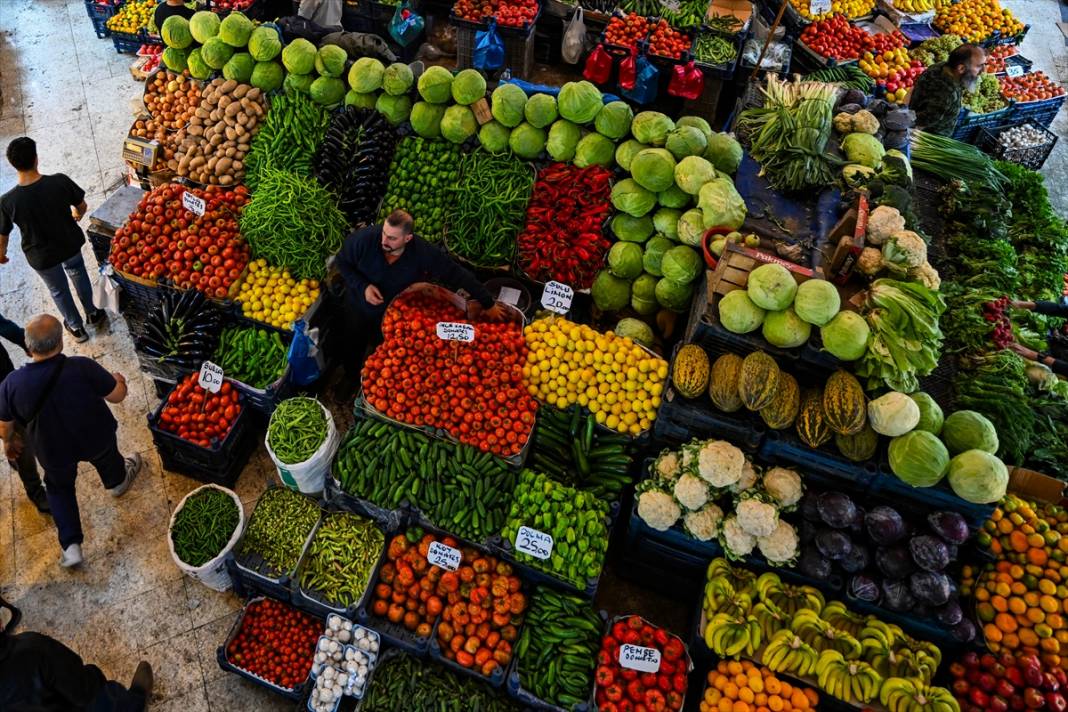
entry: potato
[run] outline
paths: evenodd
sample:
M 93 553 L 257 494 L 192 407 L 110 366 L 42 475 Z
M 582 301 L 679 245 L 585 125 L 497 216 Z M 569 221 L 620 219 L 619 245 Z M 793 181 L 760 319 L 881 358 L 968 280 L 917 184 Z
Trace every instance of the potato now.
M 218 106 L 221 108 L 225 108 L 233 102 L 230 96 L 224 94 L 224 95 L 220 96 L 218 102 Z
M 214 167 L 215 174 L 219 176 L 226 174 L 231 170 L 232 163 L 232 159 L 228 157 L 223 157 L 217 161 Z
M 194 136 L 198 136 L 203 135 L 203 131 L 204 131 L 203 127 L 199 126 L 189 126 L 188 129 L 189 134 Z
M 205 164 L 205 159 L 202 155 L 198 155 L 192 159 L 189 164 L 190 169 L 195 169 L 199 168 Z
M 244 165 L 242 161 L 236 160 L 231 163 L 231 169 L 233 172 L 244 171 Z
M 220 87 L 220 91 L 225 94 L 228 94 L 232 92 L 237 88 L 238 84 L 237 80 L 229 79 L 222 83 Z
M 234 117 L 241 111 L 242 107 L 240 102 L 233 102 L 226 105 L 224 115 L 229 118 Z
M 228 186 L 233 184 L 234 180 L 233 176 L 227 174 L 217 177 L 218 185 L 224 185 Z
M 226 127 L 225 132 L 226 138 L 232 141 L 236 139 L 237 135 L 233 127 Z
M 231 96 L 237 99 L 244 97 L 252 87 L 246 84 L 240 84 L 231 92 Z

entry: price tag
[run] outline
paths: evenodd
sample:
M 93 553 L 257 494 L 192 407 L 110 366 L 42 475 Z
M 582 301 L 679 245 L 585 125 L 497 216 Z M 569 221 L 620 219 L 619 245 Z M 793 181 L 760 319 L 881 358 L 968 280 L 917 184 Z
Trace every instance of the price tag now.
M 660 670 L 661 656 L 660 650 L 653 648 L 624 644 L 619 648 L 618 661 L 622 667 L 645 673 L 656 673 Z
M 545 286 L 541 298 L 541 303 L 544 308 L 548 310 L 562 315 L 568 312 L 570 308 L 574 294 L 574 290 L 570 286 L 554 281 L 548 281 Z
M 519 290 L 507 286 L 501 287 L 497 298 L 502 302 L 511 306 L 516 306 L 521 295 Z
M 548 559 L 551 555 L 554 541 L 551 535 L 525 526 L 520 526 L 514 543 L 516 550 L 543 560 Z
M 1006 72 L 1007 76 L 1013 78 L 1023 76 L 1025 72 L 1023 66 L 1014 64 L 1012 65 L 1006 65 Z
M 461 552 L 457 549 L 443 544 L 439 542 L 432 542 L 429 547 L 427 556 L 427 560 L 429 564 L 438 566 L 449 571 L 455 571 L 459 568 L 461 561 Z
M 831 0 L 810 0 L 809 6 L 811 15 L 820 15 L 829 13 L 832 9 L 832 4 Z
M 198 216 L 203 216 L 206 209 L 206 202 L 200 198 L 187 191 L 183 192 L 182 201 L 184 207 Z
M 198 384 L 206 390 L 212 393 L 216 393 L 219 391 L 224 379 L 224 372 L 221 367 L 209 361 L 205 361 L 202 365 L 198 379 Z
M 473 342 L 475 338 L 475 329 L 473 325 L 465 323 L 449 322 L 438 322 L 436 325 L 436 332 L 439 339 L 451 341 L 456 341 Z

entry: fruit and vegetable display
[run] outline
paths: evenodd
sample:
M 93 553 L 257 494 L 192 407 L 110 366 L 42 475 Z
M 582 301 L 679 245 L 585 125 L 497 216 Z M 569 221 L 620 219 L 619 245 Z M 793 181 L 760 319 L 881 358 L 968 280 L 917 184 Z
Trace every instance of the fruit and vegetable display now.
M 405 501 L 417 510 L 430 523 L 473 541 L 482 541 L 500 531 L 510 506 L 517 475 L 501 460 L 468 445 L 440 440 L 402 427 L 364 418 L 356 424 L 339 447 L 334 466 L 335 476 L 343 492 L 386 509 L 398 510 Z
M 389 176 L 389 169 L 397 139 L 396 132 L 381 113 L 371 109 L 347 106 L 332 117 L 315 159 L 315 174 L 320 183 L 337 195 L 339 207 L 353 225 L 369 223 L 374 219 L 377 204 L 385 192 Z
M 591 493 L 566 486 L 545 475 L 528 470 L 520 472 L 509 512 L 500 536 L 511 549 L 511 554 L 518 562 L 560 578 L 581 591 L 586 589 L 588 583 L 599 578 L 608 546 L 609 506 Z M 525 545 L 527 528 L 551 536 L 551 544 L 547 547 L 542 544 L 532 548 Z
M 708 16 L 709 7 L 707 3 L 702 0 L 684 0 L 677 5 L 669 6 L 664 5 L 654 0 L 623 0 L 616 5 L 621 10 L 636 13 L 641 16 L 652 17 L 660 16 L 674 27 L 689 29 L 695 29 L 705 24 L 719 30 L 726 32 L 734 32 L 740 29 L 736 19 L 733 24 L 726 19 L 717 22 Z
M 936 10 L 936 14 L 932 26 L 943 34 L 954 35 L 970 43 L 976 44 L 991 37 L 996 33 L 1003 37 L 1016 36 L 1024 31 L 1024 24 L 1017 19 L 1009 9 L 1002 8 L 998 0 L 961 0 L 961 2 L 949 4 L 941 4 Z
M 868 389 L 878 384 L 907 393 L 919 390 L 918 378 L 932 372 L 937 365 L 941 347 L 942 335 L 939 326 L 939 317 L 945 309 L 945 302 L 938 292 L 916 282 L 903 282 L 891 279 L 879 279 L 872 283 L 866 298 L 866 319 L 870 332 L 867 349 L 856 365 L 856 376 L 867 379 Z M 904 264 L 916 263 L 919 258 L 911 245 L 904 245 L 897 240 Z
M 997 138 L 998 144 L 1009 151 L 1038 147 L 1048 145 L 1051 140 L 1049 133 L 1031 124 L 1011 127 L 1001 132 Z
M 983 70 L 987 73 L 996 74 L 1006 74 L 1006 69 L 1009 64 L 1006 60 L 1010 57 L 1018 56 L 1018 48 L 1013 45 L 1001 45 L 990 48 L 987 52 L 987 60 Z
M 306 541 L 320 518 L 321 510 L 314 500 L 287 488 L 275 487 L 267 490 L 258 501 L 241 539 L 233 552 L 239 565 L 253 568 L 264 575 L 279 578 L 289 575 L 295 570 Z
M 154 0 L 130 0 L 120 5 L 116 13 L 107 20 L 105 24 L 108 29 L 114 32 L 120 32 L 130 34 L 135 34 L 141 29 L 149 27 L 156 6 Z
M 1041 70 L 1037 70 L 1017 77 L 1003 77 L 999 78 L 1001 94 L 1007 99 L 1011 99 L 1019 103 L 1023 103 L 1060 97 L 1065 95 L 1065 88 L 1051 79 Z
M 871 33 L 860 27 L 851 23 L 843 15 L 833 15 L 807 25 L 801 33 L 800 39 L 807 47 L 821 56 L 838 60 L 849 60 L 856 59 L 867 53 L 881 54 L 907 45 L 907 41 L 900 31 L 895 30 L 890 33 Z
M 272 413 L 268 427 L 267 444 L 277 459 L 286 464 L 304 463 L 317 452 L 327 438 L 328 422 L 328 415 L 321 403 L 313 398 L 300 396 L 283 400 Z
M 186 125 L 178 130 L 174 140 L 176 147 L 175 156 L 167 162 L 168 167 L 179 175 L 202 185 L 215 184 L 226 186 L 237 185 L 243 182 L 246 172 L 244 161 L 251 147 L 251 143 L 267 110 L 265 95 L 261 89 L 234 80 L 218 77 L 203 87 L 200 104 Z
M 173 71 L 188 70 L 192 77 L 199 80 L 207 80 L 221 73 L 219 80 L 236 81 L 268 93 L 281 88 L 283 79 L 283 67 L 276 59 L 282 50 L 282 38 L 277 26 L 257 26 L 241 11 L 232 11 L 222 20 L 211 11 L 201 10 L 187 20 L 180 16 L 168 17 L 159 32 L 165 47 L 162 56 L 163 64 Z
M 195 289 L 189 289 L 183 292 L 168 290 L 163 293 L 157 306 L 149 313 L 135 342 L 135 348 L 161 366 L 177 367 L 182 371 L 199 370 L 204 361 L 211 359 L 215 353 L 220 339 L 222 313 L 216 304 Z
M 924 66 L 928 67 L 936 63 L 946 61 L 950 52 L 963 44 L 963 40 L 958 36 L 953 34 L 945 34 L 938 37 L 925 40 L 909 51 L 910 57 L 920 60 Z
M 185 127 L 201 103 L 201 91 L 199 83 L 189 77 L 188 72 L 175 73 L 163 70 L 155 73 L 146 83 L 144 103 L 149 116 L 136 119 L 130 130 L 129 135 L 160 142 L 161 150 L 157 157 L 157 163 L 169 161 L 174 157 L 175 145 L 172 139 L 176 130 Z
M 629 440 L 622 435 L 607 432 L 597 424 L 595 415 L 575 405 L 566 410 L 544 405 L 539 410 L 529 462 L 535 470 L 571 487 L 588 492 L 607 502 L 618 501 L 624 488 L 631 482 L 630 467 L 632 459 L 629 453 Z
M 482 23 L 494 19 L 500 27 L 526 27 L 533 23 L 539 12 L 539 7 L 536 0 L 494 0 L 477 2 L 473 0 L 457 0 L 452 7 L 452 13 L 455 17 L 472 22 Z
M 442 429 L 457 441 L 503 457 L 518 455 L 529 438 L 538 404 L 524 388 L 523 366 L 529 350 L 519 323 L 469 320 L 459 308 L 433 294 L 405 292 L 393 300 L 382 322 L 383 343 L 367 358 L 362 372 L 363 392 L 368 404 L 384 415 L 409 425 Z M 435 334 L 437 322 L 465 323 L 474 326 L 475 334 L 473 342 L 445 341 Z M 404 390 L 396 391 L 398 381 Z
M 998 79 L 993 74 L 985 73 L 978 78 L 978 83 L 974 91 L 965 91 L 962 96 L 962 105 L 976 113 L 989 113 L 1007 107 L 1007 101 L 1002 95 L 1003 89 Z
M 382 659 L 375 672 L 373 682 L 359 707 L 365 712 L 395 712 L 398 699 L 404 701 L 405 709 L 411 712 L 466 712 L 475 709 L 485 712 L 518 712 L 522 708 L 500 693 L 472 678 L 458 674 L 433 661 L 420 660 L 404 653 Z
M 639 616 L 632 615 L 612 620 L 603 637 L 597 660 L 596 682 L 594 700 L 601 712 L 644 706 L 648 709 L 681 710 L 684 703 L 688 685 L 688 677 L 692 663 L 685 645 L 679 638 L 665 629 L 654 625 Z M 659 663 L 654 672 L 643 672 L 622 652 L 624 647 L 653 648 L 659 655 Z
M 287 269 L 270 266 L 264 258 L 249 260 L 247 273 L 239 284 L 234 299 L 241 306 L 242 314 L 247 318 L 262 322 L 282 330 L 291 330 L 293 322 L 304 316 L 319 297 L 320 288 L 318 280 L 304 278 L 297 281 Z
M 435 142 L 416 136 L 407 136 L 397 143 L 393 159 L 388 172 L 389 178 L 378 218 L 383 219 L 393 211 L 399 209 L 408 211 L 414 218 L 414 232 L 430 242 L 442 242 L 447 226 L 447 209 L 452 203 L 452 191 L 458 181 L 461 153 L 458 147 L 450 143 Z
M 707 675 L 706 687 L 699 706 L 700 712 L 721 712 L 729 702 L 732 710 L 737 706 L 740 710 L 758 709 L 779 710 L 785 712 L 799 712 L 818 709 L 819 695 L 812 688 L 800 686 L 778 677 L 769 667 L 759 666 L 748 660 L 736 661 L 721 660 Z
M 604 36 L 607 43 L 622 47 L 631 48 L 635 47 L 647 37 L 650 24 L 645 16 L 634 12 L 630 12 L 623 16 L 613 16 L 609 21 L 606 27 Z
M 952 689 L 962 711 L 991 710 L 1002 712 L 1009 710 L 1045 710 L 1057 712 L 1068 708 L 1064 695 L 1068 685 L 1068 676 L 1063 668 L 1055 664 L 1045 664 L 1033 653 L 1018 655 L 1008 652 L 997 655 L 969 651 L 948 667 L 953 680 Z
M 288 350 L 277 331 L 251 327 L 228 327 L 222 330 L 213 359 L 223 370 L 226 377 L 240 382 L 257 389 L 264 389 L 278 381 L 282 376 L 288 366 L 287 354 Z
M 300 93 L 283 93 L 272 99 L 268 112 L 251 143 L 245 162 L 247 175 L 245 183 L 255 193 L 266 168 L 283 170 L 302 176 L 311 175 L 314 153 L 323 142 L 329 116 L 325 109 Z
M 322 628 L 322 620 L 269 597 L 251 600 L 242 611 L 236 635 L 225 645 L 225 658 L 228 663 L 285 690 L 294 690 L 303 684 L 309 676 L 316 647 Z
M 458 574 L 429 563 L 427 557 L 430 545 L 435 543 L 455 549 L 461 545 L 451 536 L 438 537 L 417 527 L 413 527 L 393 536 L 387 547 L 385 560 L 374 583 L 372 598 L 368 611 L 372 617 L 371 626 L 385 622 L 401 627 L 414 637 L 425 639 L 430 637 L 433 627 L 444 608 L 447 594 L 458 590 Z
M 205 485 L 189 495 L 172 516 L 169 535 L 174 553 L 180 561 L 191 567 L 200 567 L 216 558 L 223 552 L 240 523 L 241 511 L 235 496 L 231 491 L 212 485 Z
M 528 164 L 513 159 L 477 151 L 465 155 L 460 161 L 460 178 L 455 190 L 450 211 L 448 234 L 445 241 L 450 253 L 477 267 L 490 268 L 509 267 L 514 260 L 518 235 L 523 228 L 534 181 L 534 172 Z M 529 157 L 541 152 L 540 145 L 537 151 Z
M 731 38 L 717 33 L 705 32 L 699 32 L 696 37 L 692 51 L 695 60 L 703 64 L 715 66 L 732 64 L 737 57 L 737 47 Z
M 324 513 L 303 557 L 296 577 L 303 595 L 313 597 L 331 607 L 347 608 L 360 602 L 369 586 L 372 572 L 379 559 L 385 540 L 381 529 L 372 521 L 347 512 Z
M 907 49 L 902 45 L 895 48 L 885 50 L 865 51 L 857 64 L 864 72 L 876 80 L 877 86 L 885 90 L 887 101 L 902 103 L 916 79 L 925 70 L 921 61 L 910 57 Z
M 239 392 L 229 382 L 224 382 L 217 393 L 211 393 L 198 384 L 198 372 L 193 372 L 182 378 L 170 392 L 155 424 L 160 430 L 171 433 L 200 447 L 215 450 L 221 447 L 242 411 Z
M 690 50 L 693 40 L 691 36 L 671 26 L 667 20 L 661 18 L 652 27 L 649 37 L 649 50 L 651 54 L 672 59 L 677 59 Z
M 811 4 L 805 0 L 790 0 L 790 7 L 805 20 L 810 22 L 836 15 L 841 15 L 849 19 L 855 19 L 870 14 L 875 7 L 875 3 L 871 0 L 832 0 L 830 12 L 822 14 L 813 14 L 811 10 Z

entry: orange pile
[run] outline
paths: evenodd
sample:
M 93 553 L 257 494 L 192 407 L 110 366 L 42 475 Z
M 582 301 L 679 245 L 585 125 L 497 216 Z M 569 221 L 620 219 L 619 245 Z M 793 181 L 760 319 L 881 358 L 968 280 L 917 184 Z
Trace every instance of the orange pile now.
M 952 34 L 962 37 L 966 42 L 977 43 L 990 37 L 996 32 L 1000 32 L 1001 36 L 1014 36 L 1024 31 L 1024 25 L 1007 9 L 1003 9 L 997 0 L 961 0 L 961 2 L 941 7 L 937 10 L 933 26 L 944 34 Z
M 819 701 L 818 694 L 812 689 L 795 686 L 778 678 L 767 667 L 758 667 L 748 660 L 738 661 L 720 661 L 715 669 L 708 673 L 707 686 L 699 706 L 700 712 L 802 712 L 816 709 Z

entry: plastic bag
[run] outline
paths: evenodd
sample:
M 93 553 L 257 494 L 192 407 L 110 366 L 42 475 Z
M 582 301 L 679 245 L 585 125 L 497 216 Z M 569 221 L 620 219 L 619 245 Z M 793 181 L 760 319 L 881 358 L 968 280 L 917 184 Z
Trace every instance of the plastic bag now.
M 118 315 L 120 311 L 120 303 L 121 289 L 111 277 L 113 270 L 110 264 L 101 267 L 99 279 L 93 285 L 93 300 L 97 307 Z
M 656 99 L 659 74 L 659 70 L 648 60 L 644 54 L 639 54 L 636 59 L 636 80 L 633 89 L 622 91 L 623 96 L 641 105 L 652 103 Z
M 293 323 L 294 335 L 287 356 L 290 365 L 291 379 L 296 386 L 304 386 L 317 381 L 324 367 L 323 355 L 318 347 L 318 329 L 307 330 L 306 324 L 302 319 Z
M 205 489 L 216 489 L 226 493 L 233 499 L 238 511 L 238 524 L 223 549 L 212 559 L 200 566 L 194 567 L 182 561 L 175 552 L 172 537 L 167 537 L 171 556 L 178 568 L 185 573 L 213 590 L 222 592 L 231 588 L 232 581 L 226 566 L 226 556 L 234 547 L 243 533 L 245 521 L 245 514 L 240 499 L 232 490 L 213 484 L 207 484 L 193 490 L 180 501 L 171 516 L 168 528 L 169 533 L 173 527 L 177 516 L 189 498 Z
M 582 7 L 577 7 L 564 32 L 561 47 L 561 54 L 564 61 L 571 64 L 577 64 L 581 58 L 584 48 L 586 30 Z
M 695 61 L 691 60 L 684 64 L 676 65 L 673 69 L 667 91 L 669 95 L 689 100 L 696 100 L 701 96 L 704 86 L 704 79 L 703 72 L 696 65 Z
M 475 44 L 472 61 L 474 68 L 485 71 L 493 71 L 503 67 L 505 54 L 503 41 L 497 31 L 496 21 L 490 20 L 487 30 L 475 32 Z
M 595 84 L 605 84 L 610 80 L 613 66 L 613 60 L 602 44 L 598 44 L 593 50 L 587 58 L 584 68 L 583 73 L 584 78 Z
M 635 87 L 637 76 L 637 65 L 636 61 L 637 49 L 632 47 L 630 52 L 620 63 L 618 75 L 618 83 L 621 90 L 631 90 Z
M 424 19 L 412 10 L 408 0 L 404 0 L 397 7 L 389 26 L 390 36 L 403 47 L 407 46 L 423 32 L 424 26 Z

